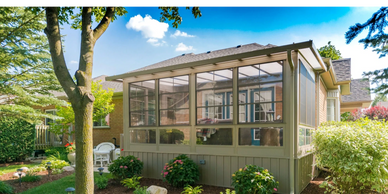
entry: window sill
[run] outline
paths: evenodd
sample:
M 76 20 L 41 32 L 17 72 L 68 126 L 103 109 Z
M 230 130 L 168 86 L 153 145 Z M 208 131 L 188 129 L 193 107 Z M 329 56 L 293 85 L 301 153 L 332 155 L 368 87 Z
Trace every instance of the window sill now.
M 93 129 L 110 129 L 110 126 L 93 126 Z

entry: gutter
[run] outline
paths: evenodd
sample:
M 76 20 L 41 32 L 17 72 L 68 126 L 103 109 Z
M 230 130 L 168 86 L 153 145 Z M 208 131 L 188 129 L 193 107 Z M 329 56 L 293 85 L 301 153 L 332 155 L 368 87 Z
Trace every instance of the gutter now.
M 122 74 L 106 77 L 106 81 L 109 81 L 131 77 L 139 76 L 141 75 L 157 73 L 167 71 L 172 71 L 177 69 L 190 68 L 205 65 L 211 64 L 240 59 L 258 56 L 263 55 L 268 55 L 281 52 L 286 52 L 289 50 L 296 50 L 300 49 L 309 48 L 312 52 L 315 57 L 318 61 L 322 69 L 326 70 L 326 67 L 323 62 L 318 52 L 313 44 L 312 40 L 304 42 L 291 44 L 283 46 L 275 47 L 265 49 L 257 50 L 248 52 L 225 56 L 209 59 L 202 60 L 179 64 L 163 67 L 141 71 L 134 72 L 130 72 Z
M 288 51 L 287 49 L 287 60 L 290 66 L 291 72 L 291 81 L 292 89 L 290 90 L 291 94 L 290 93 L 291 98 L 290 102 L 290 113 L 290 126 L 293 126 L 294 130 L 291 130 L 290 137 L 289 136 L 290 144 L 290 157 L 289 170 L 290 190 L 290 194 L 294 194 L 295 192 L 295 158 L 294 154 L 295 150 L 295 130 L 297 130 L 296 121 L 297 109 L 295 101 L 297 101 L 296 95 L 295 91 L 297 90 L 296 85 L 297 76 L 295 76 L 295 64 L 293 63 L 292 56 L 292 52 L 290 48 Z

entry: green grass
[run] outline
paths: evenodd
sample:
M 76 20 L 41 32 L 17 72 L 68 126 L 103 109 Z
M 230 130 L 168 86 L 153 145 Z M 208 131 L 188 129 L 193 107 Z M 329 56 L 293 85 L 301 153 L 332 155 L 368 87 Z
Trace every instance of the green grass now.
M 75 188 L 75 175 L 74 173 L 70 175 L 58 180 L 44 184 L 34 188 L 21 193 L 22 194 L 34 194 L 38 193 L 51 194 L 65 193 L 65 189 L 69 187 L 71 187 Z M 95 171 L 94 176 L 100 176 L 98 172 L 96 172 Z M 103 176 L 107 176 L 109 177 L 111 176 L 104 173 L 105 175 Z
M 40 163 L 34 163 L 30 164 L 16 165 L 12 165 L 5 167 L 0 167 L 0 176 L 7 173 L 12 172 L 16 172 L 17 170 L 18 169 L 22 167 L 26 167 L 30 168 L 36 166 L 40 165 L 38 164 Z

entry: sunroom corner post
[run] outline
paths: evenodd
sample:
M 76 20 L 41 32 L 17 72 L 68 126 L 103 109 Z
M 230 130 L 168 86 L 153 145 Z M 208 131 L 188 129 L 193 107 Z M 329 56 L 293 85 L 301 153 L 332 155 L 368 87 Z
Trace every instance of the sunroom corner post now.
M 189 74 L 189 100 L 190 104 L 189 105 L 189 114 L 190 134 L 190 152 L 195 152 L 196 147 L 196 127 L 195 129 L 196 121 L 196 80 L 196 76 L 194 73 L 190 73 L 192 74 Z
M 129 136 L 129 129 L 130 123 L 129 125 L 130 120 L 129 111 L 129 83 L 124 78 L 123 83 L 123 122 L 123 128 L 124 140 L 120 140 L 120 142 L 122 141 L 129 142 L 130 137 Z M 124 151 L 129 149 L 129 143 L 123 143 L 124 147 L 122 147 L 120 148 L 125 150 Z M 123 151 L 122 153 L 124 153 Z

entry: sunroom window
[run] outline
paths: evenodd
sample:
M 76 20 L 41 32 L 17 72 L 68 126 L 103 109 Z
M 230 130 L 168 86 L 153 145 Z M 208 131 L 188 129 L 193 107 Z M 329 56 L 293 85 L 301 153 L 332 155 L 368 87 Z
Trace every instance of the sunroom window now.
M 164 78 L 159 80 L 159 96 L 160 118 L 160 125 L 188 125 L 189 123 L 189 76 L 178 76 L 180 77 Z
M 283 108 L 282 104 L 283 94 L 283 60 L 278 62 L 276 62 L 261 64 L 257 64 L 238 68 L 239 103 L 239 123 L 266 122 L 283 122 Z
M 239 131 L 239 145 L 244 146 L 283 146 L 283 128 L 277 127 L 263 127 L 259 128 L 240 128 Z
M 315 79 L 312 72 L 309 72 L 303 64 L 304 63 L 300 62 L 300 123 L 315 127 Z
M 138 82 L 129 84 L 129 95 L 130 101 L 129 99 L 130 111 L 130 126 L 144 126 L 155 125 L 155 80 L 147 80 L 149 81 Z
M 197 105 L 197 124 L 207 124 L 228 123 L 232 123 L 233 118 L 230 113 L 232 106 L 231 106 L 233 79 L 233 74 L 232 69 L 224 69 L 226 70 L 213 71 L 202 73 L 198 73 L 196 76 Z

